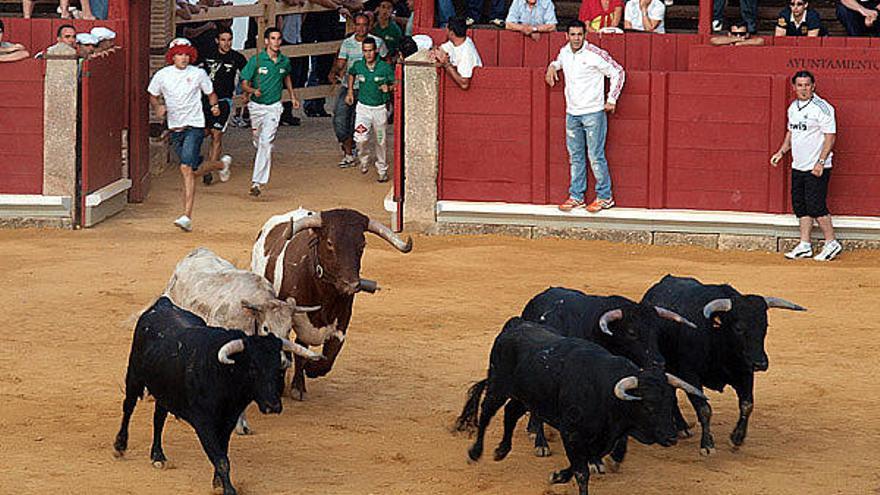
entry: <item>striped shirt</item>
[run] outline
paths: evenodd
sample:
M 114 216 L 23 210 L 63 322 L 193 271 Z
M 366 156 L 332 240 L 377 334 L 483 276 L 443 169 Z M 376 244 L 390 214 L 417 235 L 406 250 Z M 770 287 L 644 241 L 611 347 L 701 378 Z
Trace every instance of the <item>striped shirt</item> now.
M 566 112 L 571 115 L 583 115 L 604 110 L 606 100 L 604 92 L 604 78 L 608 77 L 610 81 L 610 87 L 607 97 L 607 103 L 616 104 L 622 90 L 625 80 L 625 71 L 607 52 L 585 41 L 583 47 L 576 52 L 572 52 L 570 43 L 563 46 L 556 59 L 549 65 L 554 69 L 563 71 L 565 75 Z

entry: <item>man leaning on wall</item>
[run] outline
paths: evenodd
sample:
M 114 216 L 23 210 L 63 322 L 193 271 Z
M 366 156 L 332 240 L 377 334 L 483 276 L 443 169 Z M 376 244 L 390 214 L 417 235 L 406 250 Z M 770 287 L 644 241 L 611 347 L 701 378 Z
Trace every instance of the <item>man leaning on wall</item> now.
M 471 38 L 467 36 L 467 23 L 465 18 L 459 16 L 451 19 L 447 26 L 447 35 L 448 41 L 433 50 L 432 55 L 438 67 L 443 68 L 460 88 L 464 90 L 469 89 L 475 67 L 482 67 L 482 61 L 476 48 Z
M 13 62 L 28 58 L 30 55 L 23 45 L 20 44 L 3 41 L 3 37 L 5 29 L 3 22 L 0 19 L 0 62 Z

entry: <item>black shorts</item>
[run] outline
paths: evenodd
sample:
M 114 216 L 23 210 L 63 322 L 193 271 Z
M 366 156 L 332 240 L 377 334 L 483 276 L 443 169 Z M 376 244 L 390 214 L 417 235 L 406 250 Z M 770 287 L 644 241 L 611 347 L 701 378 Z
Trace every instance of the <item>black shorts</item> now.
M 817 177 L 810 172 L 801 171 L 792 169 L 791 194 L 793 211 L 798 218 L 803 217 L 810 217 L 817 218 L 825 216 L 829 214 L 826 203 L 828 185 L 832 169 L 830 168 L 825 168 L 821 177 Z
M 230 118 L 231 106 L 231 101 L 227 99 L 222 99 L 217 102 L 220 108 L 220 115 L 215 117 L 211 112 L 211 106 L 206 102 L 203 107 L 205 118 L 205 128 L 211 130 L 217 130 L 225 133 Z

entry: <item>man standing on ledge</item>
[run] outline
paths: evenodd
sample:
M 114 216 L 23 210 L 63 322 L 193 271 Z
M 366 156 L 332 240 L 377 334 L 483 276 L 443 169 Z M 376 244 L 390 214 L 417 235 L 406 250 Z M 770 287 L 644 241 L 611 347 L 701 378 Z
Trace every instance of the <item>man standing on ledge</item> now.
M 826 205 L 827 190 L 832 168 L 832 150 L 836 137 L 835 108 L 815 93 L 815 80 L 813 74 L 807 71 L 799 71 L 791 79 L 797 96 L 788 109 L 788 130 L 780 148 L 770 159 L 771 166 L 777 166 L 787 151 L 792 151 L 791 195 L 794 214 L 798 217 L 800 230 L 800 243 L 784 255 L 789 259 L 807 258 L 813 255 L 810 238 L 814 219 L 818 223 L 826 241 L 821 252 L 812 259 L 819 261 L 830 261 L 840 254 L 842 247 L 835 238 L 831 215 Z
M 276 27 L 266 28 L 264 36 L 265 50 L 252 57 L 241 72 L 243 90 L 251 95 L 248 107 L 252 126 L 253 142 L 257 149 L 250 193 L 254 197 L 261 195 L 261 188 L 268 183 L 271 167 L 271 153 L 282 111 L 282 83 L 287 89 L 295 109 L 300 108 L 300 103 L 295 94 L 290 76 L 291 66 L 290 59 L 281 53 L 282 34 Z
M 571 179 L 568 199 L 558 207 L 563 211 L 570 211 L 575 208 L 583 207 L 587 183 L 586 168 L 584 152 L 586 148 L 592 170 L 596 180 L 596 199 L 585 208 L 592 213 L 613 207 L 615 203 L 612 196 L 611 180 L 605 155 L 605 144 L 607 128 L 607 113 L 613 113 L 625 81 L 625 73 L 622 67 L 603 50 L 586 42 L 584 21 L 574 20 L 569 23 L 566 35 L 569 42 L 562 47 L 556 59 L 548 67 L 545 78 L 548 85 L 554 87 L 559 78 L 558 71 L 562 69 L 566 77 L 565 89 L 566 109 L 566 143 L 570 159 L 570 171 Z M 606 101 L 604 91 L 604 77 L 610 78 L 610 89 Z

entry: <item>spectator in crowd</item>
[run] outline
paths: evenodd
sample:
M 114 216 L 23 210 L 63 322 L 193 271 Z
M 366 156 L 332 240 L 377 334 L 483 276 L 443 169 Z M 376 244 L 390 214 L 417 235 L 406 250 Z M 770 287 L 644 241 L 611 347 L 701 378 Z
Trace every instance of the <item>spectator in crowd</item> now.
M 200 5 L 196 2 L 191 2 L 187 0 L 175 0 L 175 16 L 184 20 L 190 20 L 194 14 L 196 15 L 202 12 L 206 12 L 208 8 L 204 5 Z
M 371 33 L 383 40 L 387 49 L 387 60 L 395 60 L 403 32 L 396 22 L 393 21 L 392 16 L 394 6 L 392 0 L 381 0 L 376 10 L 376 20 Z
M 745 24 L 741 22 L 737 22 L 731 25 L 727 35 L 723 35 L 711 37 L 709 41 L 711 45 L 720 46 L 725 46 L 729 45 L 736 46 L 762 46 L 766 41 L 762 38 L 752 38 Z
M 536 41 L 540 39 L 541 33 L 550 33 L 555 31 L 557 22 L 555 7 L 552 0 L 513 0 L 507 15 L 505 22 L 505 29 L 522 33 Z
M 848 36 L 860 36 L 869 35 L 876 36 L 880 35 L 880 23 L 877 22 L 878 18 L 878 5 L 880 5 L 877 0 L 840 0 L 836 7 L 836 13 L 838 18 L 845 28 L 847 32 Z
M 264 186 L 268 183 L 271 167 L 271 153 L 282 111 L 282 84 L 288 91 L 294 108 L 300 108 L 300 103 L 296 96 L 290 76 L 291 66 L 289 58 L 280 52 L 282 40 L 282 34 L 276 27 L 266 28 L 264 36 L 265 49 L 250 59 L 241 74 L 243 90 L 251 95 L 248 105 L 253 135 L 253 141 L 257 149 L 249 194 L 255 197 L 260 195 Z
M 666 6 L 662 0 L 630 0 L 626 3 L 624 17 L 624 28 L 628 30 L 632 30 L 659 33 L 665 33 L 665 21 Z
M 740 0 L 741 14 L 742 21 L 746 27 L 749 34 L 754 36 L 757 32 L 757 0 Z M 723 28 L 724 9 L 725 9 L 727 0 L 713 0 L 713 15 L 712 28 L 713 32 L 721 32 Z
M 436 14 L 438 27 L 445 28 L 450 20 L 457 15 L 453 0 L 437 0 L 437 5 Z
M 95 53 L 95 47 L 98 46 L 98 38 L 96 38 L 89 33 L 76 33 L 76 54 L 79 58 L 88 59 L 93 57 Z
M 23 18 L 28 19 L 32 17 L 34 5 L 34 0 L 22 0 Z M 62 19 L 70 19 L 71 17 L 69 4 L 69 0 L 60 0 L 60 14 Z
M 82 10 L 82 18 L 88 20 L 106 20 L 109 15 L 109 0 L 81 0 Z
M 777 25 L 775 29 L 775 36 L 808 36 L 812 37 L 823 36 L 826 34 L 819 14 L 815 9 L 810 9 L 807 0 L 791 0 L 789 6 L 782 9 L 778 16 Z
M 213 162 L 219 161 L 225 164 L 232 162 L 232 157 L 228 155 L 222 155 L 222 139 L 227 127 L 234 104 L 233 99 L 235 91 L 237 75 L 243 70 L 247 63 L 246 57 L 231 48 L 233 35 L 230 28 L 225 27 L 220 29 L 216 41 L 215 48 L 202 56 L 200 65 L 207 73 L 212 82 L 217 98 L 217 104 L 220 110 L 218 115 L 214 116 L 209 100 L 203 98 L 203 108 L 206 124 L 212 139 L 209 159 Z M 210 185 L 214 179 L 210 172 L 202 176 L 205 185 Z M 223 183 L 228 181 L 230 175 L 220 173 L 220 179 Z
M 0 20 L 0 62 L 13 62 L 24 59 L 29 57 L 30 55 L 26 48 L 21 44 L 3 41 L 3 37 L 5 28 L 1 18 Z
M 174 221 L 175 225 L 186 232 L 192 231 L 192 218 L 195 190 L 195 178 L 215 170 L 220 170 L 221 177 L 229 175 L 229 164 L 218 162 L 203 162 L 200 151 L 205 135 L 205 121 L 201 101 L 201 94 L 208 95 L 213 116 L 219 116 L 220 110 L 211 80 L 206 72 L 192 65 L 198 60 L 198 53 L 187 40 L 178 38 L 172 41 L 165 57 L 168 65 L 154 74 L 147 89 L 151 106 L 159 118 L 167 116 L 167 128 L 171 131 L 170 144 L 180 159 L 180 170 L 184 184 L 183 207 L 183 214 Z M 160 97 L 164 98 L 164 104 L 160 102 Z
M 842 247 L 835 237 L 831 216 L 826 204 L 827 191 L 832 169 L 833 148 L 836 136 L 835 110 L 832 105 L 815 93 L 815 78 L 809 71 L 798 71 L 791 79 L 797 97 L 788 108 L 788 130 L 779 149 L 771 158 L 771 166 L 776 167 L 788 150 L 792 153 L 791 191 L 792 206 L 800 226 L 800 243 L 784 255 L 789 259 L 812 257 L 811 235 L 814 219 L 818 224 L 825 238 L 824 248 L 813 259 L 819 261 L 831 261 L 842 251 Z
M 56 43 L 48 47 L 43 51 L 36 54 L 34 58 L 40 59 L 44 57 L 45 53 L 60 45 L 66 45 L 76 50 L 76 34 L 75 27 L 69 24 L 63 24 L 56 30 Z
M 459 87 L 464 90 L 468 90 L 473 74 L 474 68 L 482 66 L 481 58 L 471 38 L 467 37 L 467 27 L 466 20 L 460 16 L 452 18 L 447 27 L 447 41 L 433 50 L 432 54 L 436 64 L 444 69 Z
M 363 58 L 355 62 L 348 71 L 348 90 L 345 98 L 347 106 L 355 103 L 354 87 L 356 80 L 359 84 L 357 99 L 354 136 L 354 141 L 357 145 L 361 172 L 365 174 L 369 171 L 370 151 L 366 148 L 372 132 L 375 136 L 375 163 L 378 174 L 378 182 L 388 182 L 388 167 L 386 159 L 386 125 L 388 114 L 386 107 L 395 82 L 394 72 L 390 65 L 377 57 L 377 44 L 373 38 L 366 38 L 362 43 Z
M 344 169 L 355 165 L 353 153 L 353 143 L 355 112 L 354 105 L 350 105 L 345 101 L 349 90 L 348 85 L 349 79 L 347 75 L 354 63 L 363 58 L 362 43 L 368 37 L 375 40 L 379 57 L 384 58 L 388 54 L 383 40 L 369 33 L 370 21 L 368 16 L 363 13 L 354 15 L 355 30 L 352 35 L 344 39 L 340 47 L 338 57 L 328 77 L 333 84 L 342 77 L 342 87 L 338 94 L 333 119 L 334 131 L 343 151 L 343 157 L 338 166 Z M 357 100 L 359 81 L 355 80 L 355 87 L 351 88 Z
M 559 81 L 558 71 L 562 70 L 565 76 L 566 124 L 566 143 L 570 159 L 570 181 L 569 198 L 558 206 L 560 210 L 567 211 L 584 206 L 587 181 L 585 158 L 585 148 L 589 159 L 591 168 L 596 180 L 596 199 L 585 208 L 592 213 L 615 206 L 612 194 L 612 183 L 605 155 L 605 144 L 607 129 L 607 113 L 614 113 L 625 81 L 625 73 L 622 67 L 603 50 L 585 41 L 586 27 L 582 20 L 573 20 L 567 28 L 567 44 L 563 46 L 557 57 L 548 67 L 545 79 L 551 88 Z M 610 78 L 609 91 L 606 100 L 604 87 L 606 77 Z
M 583 0 L 579 10 L 578 19 L 585 23 L 586 27 L 588 33 L 598 32 L 604 28 L 619 28 L 622 18 L 624 4 L 622 0 Z
M 402 29 L 405 36 L 413 36 L 414 14 L 414 0 L 399 0 L 395 8 L 394 15 L 394 19 Z
M 504 14 L 506 6 L 505 0 L 488 0 L 490 3 L 489 24 L 502 29 L 504 28 Z M 481 21 L 485 0 L 467 0 L 467 12 L 466 25 L 470 26 L 477 22 Z

